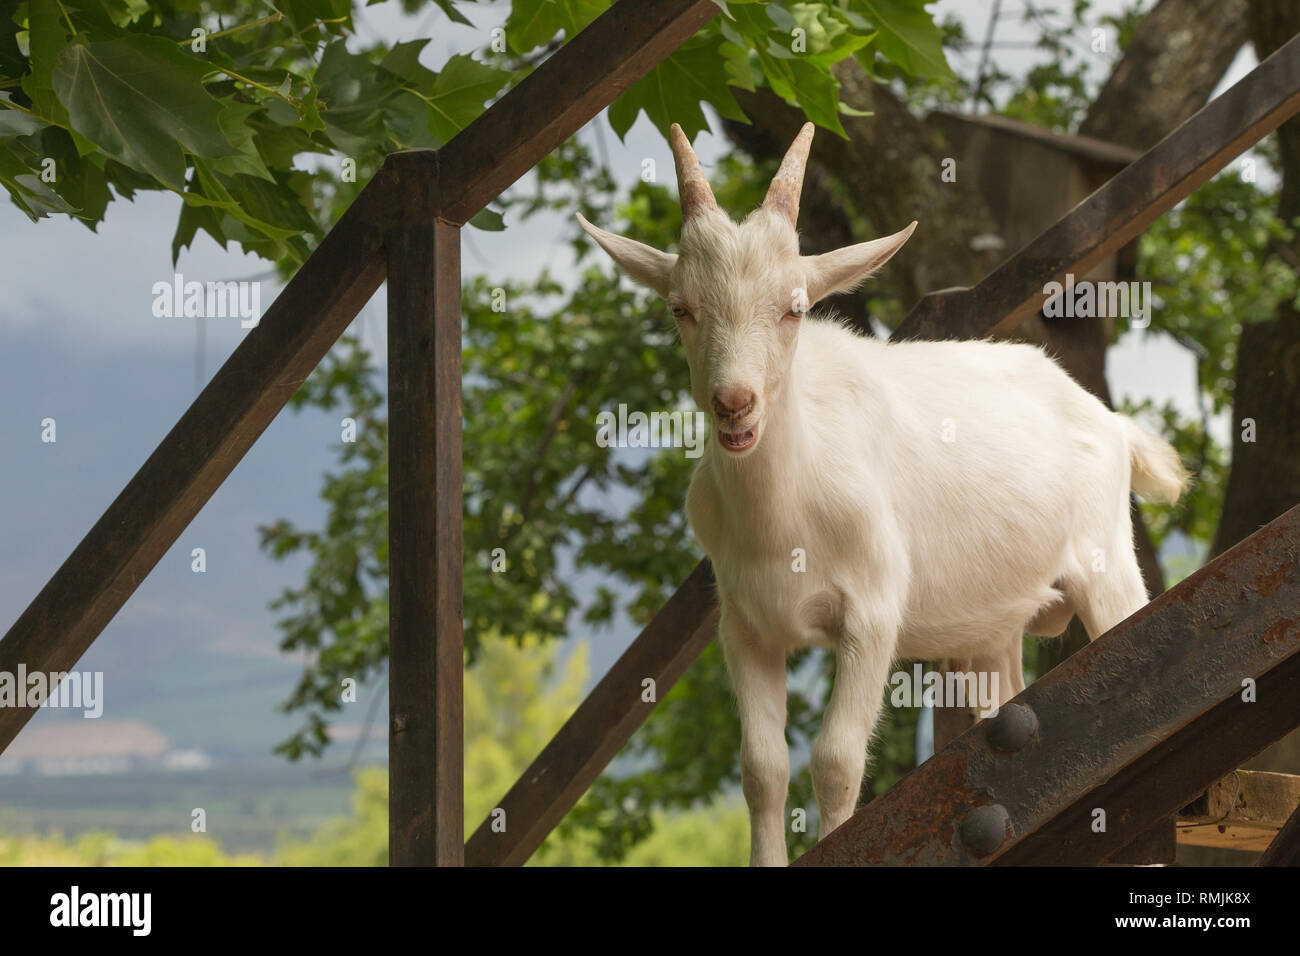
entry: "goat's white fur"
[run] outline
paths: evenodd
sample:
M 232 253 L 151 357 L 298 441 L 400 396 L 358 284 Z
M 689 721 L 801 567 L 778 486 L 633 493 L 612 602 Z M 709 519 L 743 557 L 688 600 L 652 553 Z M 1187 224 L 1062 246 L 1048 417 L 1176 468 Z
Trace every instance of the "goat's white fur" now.
M 869 743 L 894 658 L 947 659 L 961 669 L 998 672 L 1002 704 L 1022 690 L 1021 633 L 1058 633 L 1076 612 L 1093 639 L 1147 603 L 1130 524 L 1130 487 L 1147 498 L 1175 501 L 1187 482 L 1175 450 L 1085 392 L 1042 350 L 1026 344 L 982 341 L 886 343 L 862 337 L 829 319 L 787 315 L 798 289 L 811 301 L 858 284 L 899 249 L 912 230 L 819 256 L 799 256 L 797 235 L 788 221 L 764 207 L 738 225 L 716 209 L 697 212 L 684 225 L 677 256 L 581 223 L 624 270 L 690 316 L 680 321 L 695 401 L 726 431 L 756 428 L 758 440 L 745 451 L 731 451 L 714 435 L 695 471 L 685 505 L 690 524 L 714 566 L 721 606 L 719 634 L 741 713 L 743 789 L 751 815 L 751 864 L 786 864 L 784 823 L 790 761 L 786 741 L 786 653 L 808 645 L 834 648 L 836 679 L 810 759 L 822 838 L 856 809 Z M 739 422 L 717 417 L 713 396 L 751 390 L 753 406 Z M 805 554 L 806 571 L 794 571 L 796 548 Z

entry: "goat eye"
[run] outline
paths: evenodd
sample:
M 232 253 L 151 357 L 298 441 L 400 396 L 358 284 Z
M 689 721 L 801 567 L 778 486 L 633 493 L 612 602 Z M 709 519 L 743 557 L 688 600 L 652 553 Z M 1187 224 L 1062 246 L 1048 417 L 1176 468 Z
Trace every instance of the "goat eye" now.
M 694 321 L 694 317 L 689 310 L 681 306 L 672 306 L 671 311 L 675 319 L 679 321 Z

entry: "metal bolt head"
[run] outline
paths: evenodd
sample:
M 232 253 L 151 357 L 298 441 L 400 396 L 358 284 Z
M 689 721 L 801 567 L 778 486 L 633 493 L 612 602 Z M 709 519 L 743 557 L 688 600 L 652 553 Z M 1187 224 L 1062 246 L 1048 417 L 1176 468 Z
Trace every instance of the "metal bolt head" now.
M 1015 752 L 1026 746 L 1037 732 L 1039 725 L 1037 717 L 1031 708 L 1023 704 L 1009 703 L 999 709 L 998 713 L 987 721 L 987 740 L 993 748 L 1006 752 Z
M 997 850 L 1005 841 L 1010 820 L 1007 810 L 1001 804 L 992 804 L 975 808 L 964 817 L 959 826 L 959 833 L 962 843 L 970 853 L 978 857 L 987 856 Z

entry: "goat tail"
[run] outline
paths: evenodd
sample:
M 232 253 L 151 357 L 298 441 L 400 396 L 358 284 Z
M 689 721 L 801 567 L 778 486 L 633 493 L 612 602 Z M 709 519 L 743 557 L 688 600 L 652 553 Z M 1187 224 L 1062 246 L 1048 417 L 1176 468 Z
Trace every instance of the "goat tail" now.
M 1131 462 L 1130 480 L 1132 489 L 1145 499 L 1173 504 L 1188 487 L 1189 477 L 1176 450 L 1167 442 L 1143 429 L 1131 419 L 1125 416 L 1119 416 L 1124 424 Z

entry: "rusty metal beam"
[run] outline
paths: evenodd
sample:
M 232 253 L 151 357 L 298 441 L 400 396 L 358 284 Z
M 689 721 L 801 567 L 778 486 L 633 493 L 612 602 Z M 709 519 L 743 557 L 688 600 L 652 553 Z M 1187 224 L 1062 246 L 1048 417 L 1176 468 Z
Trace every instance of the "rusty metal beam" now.
M 969 339 L 1013 330 L 1040 310 L 1046 298 L 1045 284 L 1062 281 L 1068 271 L 1080 278 L 1094 266 L 1146 230 L 1149 225 L 1227 165 L 1231 160 L 1300 111 L 1300 39 L 1297 35 L 1227 91 L 1220 95 L 973 287 L 938 291 L 921 299 L 894 334 L 893 339 Z
M 644 697 L 646 678 L 655 681 L 656 699 L 661 699 L 715 636 L 717 606 L 711 567 L 707 561 L 701 563 L 624 653 L 498 805 L 504 812 L 504 829 L 494 829 L 491 814 L 474 833 L 466 849 L 466 865 L 520 865 L 526 861 L 649 716 L 655 704 Z
M 440 151 L 440 172 L 446 197 L 438 214 L 448 222 L 463 224 L 574 133 L 721 11 L 713 0 L 621 0 L 552 55 L 541 67 L 475 120 Z
M 1300 694 L 1300 509 L 1298 505 L 1160 597 L 1033 684 L 993 719 L 981 722 L 854 816 L 795 863 L 799 865 L 876 865 L 1081 864 L 1106 862 L 1163 818 L 1170 817 L 1218 779 L 1300 723 L 1295 702 Z

